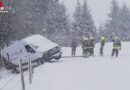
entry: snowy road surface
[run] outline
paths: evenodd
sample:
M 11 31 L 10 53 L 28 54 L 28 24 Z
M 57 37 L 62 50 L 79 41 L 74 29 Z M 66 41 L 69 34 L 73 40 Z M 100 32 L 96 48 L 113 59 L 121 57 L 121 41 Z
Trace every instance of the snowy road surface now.
M 35 67 L 35 72 L 33 77 L 33 81 L 31 85 L 28 84 L 28 82 L 26 82 L 26 90 L 130 90 L 130 52 L 129 54 L 130 48 L 130 43 L 123 43 L 122 51 L 121 51 L 118 59 L 114 58 L 115 59 L 110 59 L 111 51 L 112 44 L 110 43 L 106 45 L 104 54 L 105 53 L 104 57 L 100 57 L 98 53 L 99 51 L 99 45 L 96 45 L 95 53 L 95 57 L 85 58 L 81 57 L 75 58 L 63 58 L 59 61 L 54 61 L 51 63 L 46 63 L 36 68 Z M 18 84 L 19 82 L 20 83 L 20 76 L 18 75 L 13 75 L 6 71 L 4 72 L 0 71 L 0 74 L 3 73 L 1 76 L 4 77 L 0 79 L 0 89 L 4 84 L 2 83 L 5 83 L 13 77 L 12 83 L 7 85 L 6 88 L 0 90 L 21 90 L 20 88 L 20 84 L 14 89 L 10 89 L 12 84 L 12 87 L 14 83 L 18 83 L 15 81 L 19 80 Z M 63 48 L 63 55 L 66 56 L 70 55 L 70 48 Z M 80 56 L 82 52 L 81 48 L 79 47 L 77 51 L 76 55 Z M 28 77 L 27 72 L 25 72 L 25 79 Z M 6 73 L 5 77 L 4 74 L 4 73 Z

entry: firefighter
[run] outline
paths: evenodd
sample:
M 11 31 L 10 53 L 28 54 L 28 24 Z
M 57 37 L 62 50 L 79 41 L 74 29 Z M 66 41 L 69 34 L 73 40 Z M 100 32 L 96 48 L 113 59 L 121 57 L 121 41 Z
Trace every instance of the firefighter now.
M 90 55 L 93 56 L 94 56 L 94 48 L 96 43 L 94 39 L 92 38 L 91 37 L 90 44 Z
M 75 41 L 74 39 L 71 44 L 71 48 L 72 48 L 71 52 L 71 56 L 75 56 L 77 45 L 76 39 Z
M 111 58 L 112 57 L 113 59 L 115 54 L 116 56 L 116 58 L 118 58 L 119 50 L 121 50 L 121 43 L 119 39 L 118 41 L 118 37 L 115 37 L 113 41 L 113 46 Z
M 100 52 L 100 56 L 103 56 L 103 52 L 105 44 L 105 37 L 103 36 L 102 35 L 101 39 Z
M 84 53 L 84 57 L 89 57 L 90 53 L 90 43 L 89 38 L 86 37 L 84 43 L 83 49 Z

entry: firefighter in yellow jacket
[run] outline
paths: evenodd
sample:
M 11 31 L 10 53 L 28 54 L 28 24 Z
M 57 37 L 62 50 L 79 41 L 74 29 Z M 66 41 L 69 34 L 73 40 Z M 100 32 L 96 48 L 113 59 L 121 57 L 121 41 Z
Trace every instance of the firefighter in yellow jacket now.
M 96 44 L 95 40 L 91 37 L 90 42 L 90 55 L 93 56 L 94 56 L 94 52 L 95 44 Z
M 111 54 L 112 58 L 114 58 L 114 54 L 118 59 L 119 50 L 121 50 L 121 43 L 119 39 L 118 41 L 118 37 L 115 37 L 113 41 L 112 39 L 113 42 L 113 46 L 112 55 Z
M 105 44 L 105 37 L 103 36 L 102 35 L 101 39 L 100 52 L 100 56 L 103 56 L 103 52 Z
M 82 46 L 83 50 L 84 57 L 89 57 L 90 55 L 90 41 L 88 37 L 86 37 Z

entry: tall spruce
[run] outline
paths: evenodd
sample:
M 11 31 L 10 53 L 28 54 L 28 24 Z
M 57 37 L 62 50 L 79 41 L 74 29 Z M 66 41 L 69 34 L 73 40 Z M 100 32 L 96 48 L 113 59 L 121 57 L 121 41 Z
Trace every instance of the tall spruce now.
M 29 35 L 37 33 L 41 33 L 42 27 L 43 29 L 42 25 L 44 21 L 43 19 L 45 15 L 47 10 L 47 6 L 50 0 L 38 0 L 40 1 L 32 0 L 23 0 L 25 1 L 17 0 L 1 0 L 3 1 L 3 5 L 6 7 L 11 7 L 11 9 L 8 14 L 10 22 L 8 25 L 10 27 L 9 32 L 10 36 L 9 34 L 9 39 L 12 40 L 18 40 L 23 38 Z M 7 19 L 3 18 L 2 18 L 1 22 Z M 4 16 L 5 17 L 8 15 Z
M 129 9 L 125 3 L 124 3 L 120 11 L 120 15 L 119 13 L 120 17 L 120 23 L 119 21 L 120 24 L 119 28 L 120 30 L 120 34 L 121 32 L 120 38 L 123 40 L 130 40 L 130 35 L 129 37 L 130 33 L 130 13 Z
M 95 28 L 94 22 L 92 18 L 91 11 L 88 6 L 87 1 L 85 0 L 83 5 L 82 8 L 82 22 L 81 27 L 82 31 L 82 35 L 86 35 L 89 36 L 94 37 L 94 36 L 96 33 L 96 26 Z
M 51 40 L 56 42 L 60 44 L 66 44 L 64 43 L 68 40 L 69 34 L 69 28 L 70 30 L 69 26 L 68 17 L 66 14 L 66 10 L 64 5 L 59 3 L 59 0 L 50 0 L 48 7 L 47 12 L 44 19 L 43 30 L 43 35 L 50 39 Z
M 118 5 L 118 2 L 115 0 L 113 0 L 111 3 L 111 8 L 110 6 L 111 11 L 109 15 L 108 13 L 109 19 L 106 21 L 105 26 L 105 30 L 107 38 L 110 38 L 112 36 L 120 36 L 120 32 L 119 27 L 120 23 L 119 25 L 120 20 L 119 17 L 120 9 Z
M 74 20 L 72 24 L 72 29 L 73 37 L 74 37 L 79 40 L 81 37 L 78 36 L 82 35 L 81 32 L 82 32 L 81 28 L 82 20 L 82 10 L 81 5 L 79 0 L 77 2 L 77 6 L 75 7 L 75 11 L 73 16 Z
M 80 4 L 79 0 L 78 0 L 75 12 L 74 13 L 74 21 L 72 25 L 74 26 L 72 27 L 73 31 L 77 34 L 77 39 L 79 40 L 83 40 L 81 39 L 85 36 L 92 36 L 93 37 L 96 32 L 96 28 L 94 24 L 94 22 L 92 18 L 92 16 L 90 12 L 90 10 L 88 6 L 87 1 L 85 0 L 82 6 Z

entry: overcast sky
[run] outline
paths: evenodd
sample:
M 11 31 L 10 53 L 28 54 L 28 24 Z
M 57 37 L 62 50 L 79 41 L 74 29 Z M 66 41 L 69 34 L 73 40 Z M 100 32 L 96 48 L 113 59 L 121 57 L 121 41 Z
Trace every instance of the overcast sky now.
M 95 25 L 98 27 L 101 23 L 102 25 L 107 18 L 107 15 L 110 11 L 110 7 L 109 9 L 110 3 L 112 0 L 87 0 L 87 2 L 89 6 L 90 10 L 91 8 L 91 13 L 93 14 L 93 18 L 95 22 Z M 72 17 L 72 15 L 75 9 L 76 3 L 77 5 L 77 0 L 59 0 L 66 5 L 68 13 L 69 16 Z M 121 6 L 121 4 L 125 2 L 129 7 L 130 9 L 130 0 L 116 0 L 119 1 L 119 5 Z M 85 0 L 80 0 L 82 2 Z

